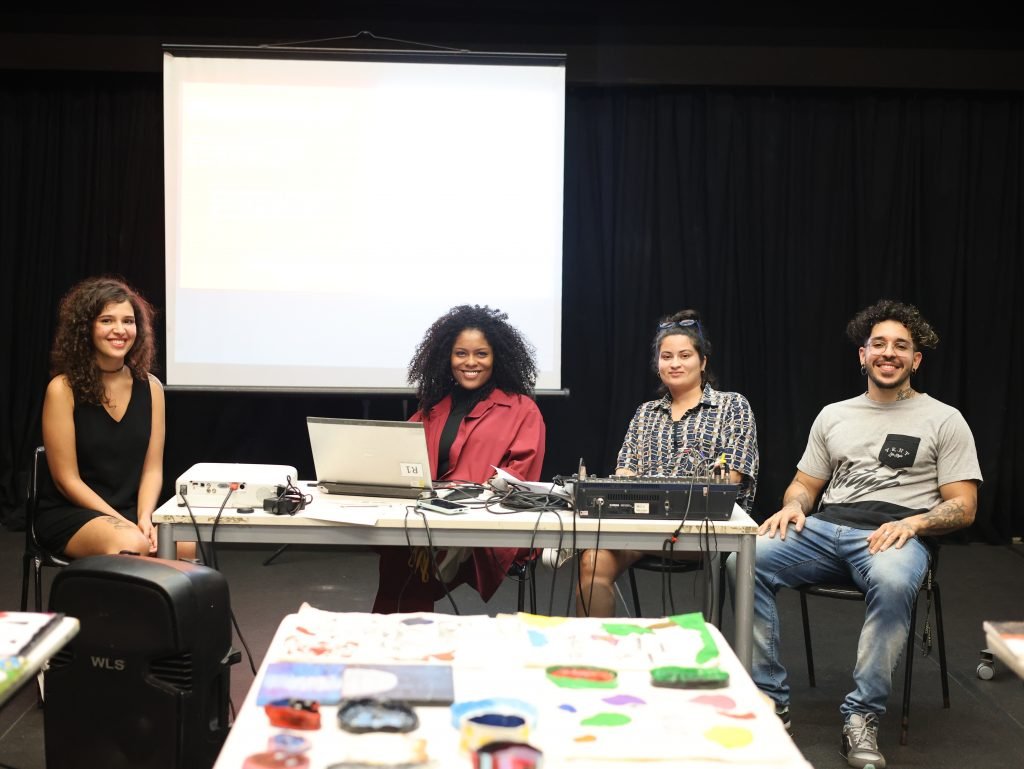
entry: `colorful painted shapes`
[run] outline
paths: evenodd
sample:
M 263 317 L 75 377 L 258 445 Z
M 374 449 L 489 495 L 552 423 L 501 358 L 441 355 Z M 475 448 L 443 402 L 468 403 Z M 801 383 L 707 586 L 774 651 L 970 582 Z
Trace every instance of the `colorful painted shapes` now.
M 701 636 L 703 647 L 697 654 L 696 659 L 697 664 L 704 664 L 719 656 L 718 648 L 708 629 L 701 613 L 690 613 L 682 615 L 676 615 L 668 618 L 682 628 L 697 631 Z
M 601 626 L 609 635 L 618 636 L 651 634 L 652 630 L 650 628 L 630 623 L 606 623 Z
M 519 613 L 518 616 L 523 623 L 529 626 L 540 628 L 547 628 L 554 627 L 565 624 L 568 618 L 563 617 L 554 617 L 525 613 Z
M 751 730 L 742 727 L 724 726 L 714 726 L 705 732 L 704 736 L 709 740 L 717 743 L 726 748 L 742 748 L 752 743 L 754 738 Z
M 716 668 L 694 668 L 671 666 L 666 666 L 651 669 L 651 682 L 653 686 L 659 687 L 693 689 L 720 688 L 727 686 L 729 679 L 729 672 Z
M 615 727 L 627 725 L 632 721 L 631 717 L 622 713 L 601 712 L 580 721 L 582 726 L 595 727 Z
M 737 705 L 734 699 L 725 695 L 701 695 L 689 700 L 696 704 L 706 705 L 720 710 L 727 711 L 733 710 Z
M 520 699 L 499 697 L 478 700 L 458 702 L 451 705 L 450 709 L 452 726 L 456 729 L 461 729 L 463 722 L 467 717 L 485 713 L 499 713 L 524 717 L 530 726 L 536 725 L 537 711 L 536 706 Z
M 546 668 L 546 674 L 549 680 L 562 688 L 585 689 L 614 688 L 617 686 L 618 673 L 611 669 L 589 666 L 556 665 Z
M 647 703 L 642 699 L 633 695 L 621 694 L 611 696 L 603 699 L 603 701 L 611 705 L 622 706 L 627 706 L 644 705 Z

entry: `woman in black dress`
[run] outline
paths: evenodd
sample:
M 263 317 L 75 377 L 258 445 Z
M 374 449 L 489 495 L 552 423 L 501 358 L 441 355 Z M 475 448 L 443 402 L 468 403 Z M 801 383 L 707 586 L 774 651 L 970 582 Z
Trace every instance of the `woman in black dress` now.
M 150 372 L 155 353 L 151 306 L 138 293 L 118 279 L 90 278 L 74 286 L 61 301 L 57 330 L 51 355 L 52 379 L 47 387 L 43 409 L 42 430 L 50 478 L 42 483 L 35 525 L 37 537 L 46 548 L 70 558 L 125 552 L 144 554 L 156 552 L 156 533 L 151 520 L 162 486 L 162 466 L 165 428 L 163 391 L 160 382 Z

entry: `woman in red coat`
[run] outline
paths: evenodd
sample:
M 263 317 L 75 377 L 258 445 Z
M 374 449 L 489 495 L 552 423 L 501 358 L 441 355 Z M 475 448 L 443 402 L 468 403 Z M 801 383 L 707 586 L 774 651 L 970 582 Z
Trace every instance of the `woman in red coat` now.
M 420 408 L 411 418 L 424 424 L 432 475 L 437 481 L 483 483 L 494 475 L 493 466 L 505 469 L 523 480 L 539 480 L 545 449 L 545 424 L 531 395 L 536 378 L 536 365 L 531 346 L 507 320 L 507 315 L 489 307 L 463 305 L 453 308 L 430 327 L 410 363 L 409 382 L 416 385 Z M 430 568 L 425 582 L 420 572 L 409 568 L 409 549 L 394 547 L 381 549 L 379 586 L 373 610 L 377 612 L 433 611 L 435 601 L 445 593 Z M 472 548 L 471 555 L 459 564 L 448 589 L 467 581 L 488 601 L 515 560 L 527 556 L 529 551 L 510 548 Z

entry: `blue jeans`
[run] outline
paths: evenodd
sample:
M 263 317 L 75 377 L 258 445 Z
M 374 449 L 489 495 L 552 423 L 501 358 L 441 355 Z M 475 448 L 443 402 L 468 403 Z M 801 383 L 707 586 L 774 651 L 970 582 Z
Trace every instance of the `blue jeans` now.
M 752 678 L 759 688 L 780 706 L 789 705 L 790 692 L 786 671 L 779 659 L 780 628 L 775 596 L 780 587 L 792 588 L 811 583 L 852 584 L 866 594 L 866 614 L 859 640 L 853 677 L 856 688 L 847 695 L 840 708 L 844 719 L 852 713 L 884 715 L 892 679 L 906 641 L 916 597 L 928 568 L 929 556 L 926 546 L 916 537 L 899 549 L 893 548 L 871 555 L 865 540 L 872 530 L 856 529 L 827 522 L 812 516 L 807 518 L 803 531 L 797 532 L 790 526 L 785 539 L 758 536 L 756 547 Z M 730 580 L 734 580 L 735 565 L 730 558 Z

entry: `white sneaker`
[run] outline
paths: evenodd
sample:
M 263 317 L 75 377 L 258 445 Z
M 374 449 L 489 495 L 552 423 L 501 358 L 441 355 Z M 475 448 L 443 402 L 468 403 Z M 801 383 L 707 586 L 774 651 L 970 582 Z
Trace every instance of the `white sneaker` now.
M 864 714 L 852 713 L 847 718 L 843 727 L 842 736 L 842 754 L 846 757 L 848 765 L 857 769 L 885 769 L 886 762 L 877 745 L 878 719 L 876 715 L 872 713 Z
M 551 548 L 546 548 L 542 550 L 541 563 L 545 566 L 554 570 L 561 568 L 565 563 L 575 556 L 576 551 L 568 548 L 557 549 Z

